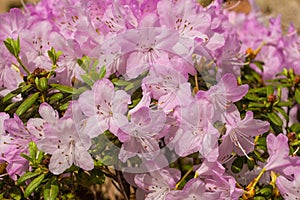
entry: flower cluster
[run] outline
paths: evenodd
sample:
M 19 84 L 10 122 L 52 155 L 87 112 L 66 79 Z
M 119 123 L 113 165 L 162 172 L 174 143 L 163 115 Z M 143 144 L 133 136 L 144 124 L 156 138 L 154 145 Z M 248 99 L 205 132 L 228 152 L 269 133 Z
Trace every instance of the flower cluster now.
M 287 34 L 283 34 L 280 25 L 280 18 L 272 19 L 268 28 L 260 22 L 254 3 L 250 1 L 253 8 L 249 14 L 236 13 L 223 9 L 223 1 L 217 0 L 204 7 L 196 0 L 139 0 L 106 1 L 102 0 L 42 0 L 35 5 L 27 5 L 24 10 L 14 9 L 0 16 L 0 80 L 2 88 L 0 104 L 0 164 L 6 168 L 1 177 L 7 176 L 26 186 L 23 196 L 28 197 L 33 193 L 43 189 L 44 197 L 55 190 L 53 199 L 67 191 L 63 178 L 82 183 L 83 176 L 92 176 L 92 183 L 99 184 L 99 170 L 118 181 L 125 200 L 129 197 L 124 187 L 123 175 L 136 192 L 136 199 L 240 199 L 251 199 L 255 196 L 294 198 L 298 197 L 300 161 L 298 155 L 300 126 L 297 115 L 300 99 L 300 78 L 299 74 L 300 45 L 296 31 L 291 25 Z M 114 175 L 103 165 L 113 166 L 116 170 Z

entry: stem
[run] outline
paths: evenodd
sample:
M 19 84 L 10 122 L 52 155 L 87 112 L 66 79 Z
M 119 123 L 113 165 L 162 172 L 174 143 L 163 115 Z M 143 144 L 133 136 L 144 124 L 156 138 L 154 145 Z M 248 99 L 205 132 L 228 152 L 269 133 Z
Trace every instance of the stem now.
M 18 62 L 27 74 L 28 76 L 30 73 L 26 66 L 24 65 L 19 57 L 16 57 L 16 58 Z
M 27 13 L 28 11 L 28 9 L 25 3 L 24 4 L 24 0 L 20 0 L 22 6 L 26 11 Z
M 263 168 L 262 170 L 256 178 L 254 179 L 253 180 L 246 188 L 248 190 L 254 190 L 254 189 L 256 185 L 259 181 L 262 176 L 266 171 L 266 168 Z
M 116 171 L 116 176 L 117 174 L 118 181 L 122 195 L 123 195 L 125 200 L 129 200 L 127 193 L 123 184 L 122 178 L 120 172 Z
M 199 91 L 198 79 L 197 74 L 194 76 L 195 80 L 195 86 L 194 90 L 195 94 Z
M 177 190 L 180 185 L 185 179 L 193 170 L 193 167 L 191 167 L 181 179 L 176 185 L 175 190 Z

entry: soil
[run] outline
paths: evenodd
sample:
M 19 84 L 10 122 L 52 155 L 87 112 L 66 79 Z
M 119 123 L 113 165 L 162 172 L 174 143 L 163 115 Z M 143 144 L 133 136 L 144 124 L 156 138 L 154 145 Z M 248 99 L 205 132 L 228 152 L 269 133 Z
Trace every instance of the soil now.
M 275 17 L 279 14 L 281 15 L 282 19 L 283 28 L 286 29 L 289 25 L 292 22 L 299 32 L 300 30 L 300 0 L 285 0 L 287 1 L 279 0 L 255 0 L 257 4 L 260 8 L 266 19 L 267 18 Z

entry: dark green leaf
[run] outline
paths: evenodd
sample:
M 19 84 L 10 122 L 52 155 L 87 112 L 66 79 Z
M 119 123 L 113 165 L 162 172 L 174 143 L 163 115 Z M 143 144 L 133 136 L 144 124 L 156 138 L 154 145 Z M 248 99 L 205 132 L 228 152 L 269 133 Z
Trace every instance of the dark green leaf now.
M 293 102 L 289 102 L 288 100 L 288 102 L 284 101 L 281 101 L 277 103 L 276 106 L 281 107 L 288 107 L 293 105 Z
M 262 108 L 267 107 L 265 105 L 260 103 L 250 102 L 248 106 L 249 107 L 253 107 Z
M 27 84 L 29 85 L 26 85 L 22 87 L 20 87 L 4 96 L 1 100 L 1 103 L 4 103 L 10 100 L 14 97 L 21 93 L 22 93 L 34 87 L 33 86 L 32 84 L 31 84 Z
M 245 98 L 253 101 L 259 101 L 260 99 L 261 98 L 253 94 L 248 93 L 248 94 L 245 95 Z
M 296 88 L 295 93 L 295 99 L 298 104 L 300 104 L 300 89 L 298 88 Z
M 271 122 L 278 126 L 282 126 L 283 125 L 283 121 L 282 120 L 275 112 L 270 112 L 272 113 L 267 113 L 267 115 Z
M 249 90 L 249 93 L 261 93 L 266 94 L 266 88 L 264 87 L 260 87 L 262 88 L 254 88 Z
M 238 173 L 242 170 L 244 163 L 244 157 L 237 157 L 233 162 L 231 166 L 231 171 L 234 173 Z
M 273 107 L 273 111 L 274 110 L 279 113 L 287 120 L 289 119 L 289 116 L 288 115 L 282 108 L 278 107 Z
M 47 182 L 47 184 L 46 184 L 43 192 L 44 198 L 46 200 L 56 200 L 57 197 L 59 193 L 59 186 L 57 181 L 53 178 L 52 180 Z
M 40 92 L 37 92 L 31 95 L 31 96 L 24 100 L 22 104 L 20 105 L 16 111 L 16 114 L 19 116 L 26 112 L 37 100 L 40 94 Z
M 296 123 L 294 124 L 290 127 L 293 132 L 298 133 L 300 132 L 300 123 Z
M 268 85 L 266 88 L 267 94 L 267 96 L 274 94 L 274 89 L 272 85 Z
M 50 84 L 50 86 L 54 89 L 56 89 L 60 91 L 72 94 L 76 94 L 76 91 L 74 90 L 75 89 L 69 86 L 57 84 Z
M 25 198 L 29 197 L 40 185 L 44 179 L 45 178 L 45 174 L 42 174 L 40 175 L 30 182 L 30 183 L 26 188 L 24 194 Z
M 17 185 L 19 185 L 23 183 L 25 181 L 29 179 L 37 176 L 41 174 L 43 172 L 41 171 L 35 171 L 33 172 L 27 172 L 20 177 L 17 181 Z

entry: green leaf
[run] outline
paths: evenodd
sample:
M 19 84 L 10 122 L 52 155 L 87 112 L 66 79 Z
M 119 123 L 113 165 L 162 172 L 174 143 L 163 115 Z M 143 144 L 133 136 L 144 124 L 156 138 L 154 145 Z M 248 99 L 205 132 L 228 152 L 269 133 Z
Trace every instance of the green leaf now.
M 59 193 L 59 186 L 57 180 L 53 178 L 52 180 L 47 182 L 47 184 L 46 184 L 43 192 L 44 198 L 46 200 L 56 200 L 57 197 Z
M 244 157 L 237 157 L 233 162 L 231 166 L 231 171 L 234 173 L 238 173 L 242 170 L 244 163 Z
M 267 115 L 271 122 L 278 126 L 282 126 L 283 125 L 283 121 L 282 120 L 275 112 L 270 112 L 272 113 L 267 113 Z
M 22 105 L 20 104 L 24 101 L 16 101 L 18 102 L 14 102 L 8 105 L 4 110 L 5 112 L 9 112 L 11 110 L 15 109 L 20 105 Z
M 32 140 L 29 144 L 29 153 L 30 157 L 34 160 L 36 160 L 37 153 L 38 151 L 37 146 Z
M 91 71 L 89 74 L 93 81 L 95 81 L 99 80 L 99 74 L 95 71 Z
M 263 73 L 263 68 L 264 62 L 260 61 L 254 61 L 251 63 L 255 64 Z
M 273 111 L 274 110 L 279 113 L 287 120 L 289 119 L 289 116 L 288 115 L 282 108 L 278 107 L 273 107 Z
M 102 66 L 100 70 L 99 77 L 100 79 L 104 78 L 104 77 L 106 74 L 106 67 L 104 66 Z
M 266 88 L 264 87 L 260 87 L 262 88 L 254 88 L 249 90 L 248 92 L 251 93 L 261 93 L 265 94 L 266 92 Z
M 93 86 L 94 82 L 95 81 L 91 80 L 90 76 L 86 74 L 82 74 L 84 75 L 81 75 L 82 80 L 91 87 Z
M 27 160 L 31 162 L 33 162 L 33 159 L 29 156 L 25 154 L 21 153 L 21 156 Z
M 69 86 L 57 84 L 50 84 L 50 87 L 54 89 L 56 89 L 60 91 L 72 94 L 76 94 L 76 91 L 74 90 L 75 89 Z
M 276 106 L 281 107 L 288 107 L 293 105 L 293 102 L 289 102 L 288 100 L 288 102 L 284 101 L 281 101 L 277 103 Z
M 90 58 L 88 56 L 84 56 L 80 59 L 77 59 L 77 62 L 80 67 L 88 74 L 90 66 Z
M 253 160 L 247 159 L 247 164 L 248 168 L 250 171 L 254 169 L 255 165 L 255 161 Z
M 273 189 L 272 185 L 266 185 L 268 186 L 265 186 L 261 189 L 260 189 L 258 193 L 265 197 L 270 198 L 272 194 L 273 190 Z
M 259 101 L 260 99 L 261 98 L 253 94 L 248 93 L 248 94 L 245 95 L 245 98 L 253 101 Z
M 28 90 L 33 88 L 33 85 L 31 84 L 27 84 L 29 85 L 26 85 L 22 87 L 20 87 L 15 90 L 14 90 L 6 95 L 1 99 L 1 103 L 4 103 L 10 100 L 14 97 L 21 93 L 23 93 Z
M 48 87 L 48 79 L 45 77 L 43 77 L 38 80 L 38 85 L 37 86 L 40 91 L 47 91 Z
M 68 110 L 67 109 L 69 105 L 69 102 L 67 102 L 59 106 L 59 109 L 62 111 Z
M 25 113 L 37 100 L 40 94 L 40 92 L 37 92 L 31 95 L 31 96 L 24 100 L 22 104 L 20 105 L 16 111 L 16 114 L 19 116 Z
M 133 83 L 131 83 L 127 85 L 124 89 L 126 91 L 133 89 L 135 86 L 135 84 Z
M 41 171 L 35 171 L 33 172 L 27 172 L 20 177 L 17 181 L 17 185 L 19 185 L 23 183 L 24 182 L 29 179 L 37 176 L 41 174 L 43 172 Z
M 44 174 L 42 174 L 40 175 L 30 182 L 30 183 L 26 188 L 24 194 L 25 198 L 29 197 L 40 185 L 44 179 L 46 175 Z
M 15 40 L 11 38 L 7 38 L 4 42 L 5 45 L 9 52 L 16 57 L 18 57 L 20 52 L 20 42 L 19 38 L 16 40 Z
M 293 132 L 298 133 L 300 132 L 300 123 L 295 123 L 290 127 Z
M 253 107 L 262 108 L 267 107 L 265 105 L 260 103 L 250 102 L 248 106 L 249 107 Z
M 50 98 L 49 96 L 49 103 L 50 105 L 54 103 L 59 101 L 59 100 L 63 99 L 64 95 L 61 93 L 57 93 L 53 94 Z
M 51 50 L 48 51 L 48 55 L 50 59 L 51 60 L 53 65 L 57 65 L 56 64 L 60 56 L 61 54 L 62 56 L 62 52 L 60 51 L 55 52 L 57 51 L 52 47 Z
M 296 88 L 295 93 L 295 99 L 298 104 L 300 104 L 300 89 L 298 88 Z
M 114 85 L 119 86 L 126 86 L 130 84 L 131 82 L 126 81 L 122 80 L 118 80 L 114 82 L 113 81 Z
M 267 94 L 267 96 L 274 94 L 274 89 L 272 85 L 268 85 L 266 88 Z

